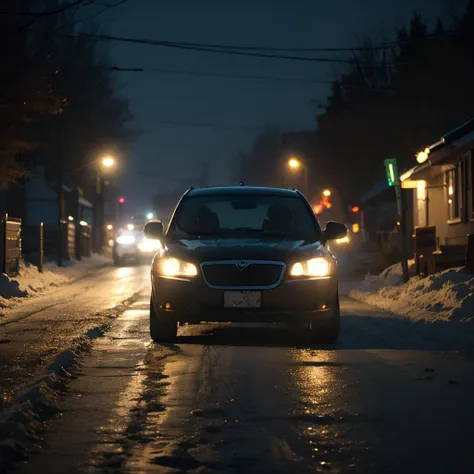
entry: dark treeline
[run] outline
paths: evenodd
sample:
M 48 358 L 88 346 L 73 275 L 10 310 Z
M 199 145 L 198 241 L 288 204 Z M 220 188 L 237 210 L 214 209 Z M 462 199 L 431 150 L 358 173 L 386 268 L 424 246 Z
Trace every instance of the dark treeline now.
M 54 180 L 62 162 L 64 176 L 78 184 L 91 183 L 89 174 L 94 162 L 103 153 L 119 153 L 125 150 L 135 133 L 130 126 L 132 119 L 127 101 L 121 96 L 109 67 L 107 52 L 102 44 L 83 34 L 97 31 L 94 23 L 93 2 L 70 2 L 30 0 L 0 0 L 0 46 L 2 61 L 0 80 L 0 186 L 4 187 L 28 176 L 29 167 L 35 163 L 44 165 L 50 178 Z
M 384 176 L 383 159 L 396 156 L 402 169 L 414 166 L 416 153 L 448 131 L 474 116 L 474 0 L 471 0 L 464 15 L 457 19 L 440 20 L 431 31 L 416 12 L 407 26 L 397 30 L 395 41 L 379 44 L 367 38 L 360 49 L 351 54 L 353 62 L 334 82 L 326 104 L 317 117 L 311 153 L 306 153 L 315 179 L 322 179 L 324 183 L 337 189 L 347 203 L 354 203 L 366 189 Z M 250 181 L 277 185 L 283 182 L 282 155 L 286 152 L 280 132 L 276 129 L 267 128 L 260 133 L 249 151 L 240 153 L 237 160 L 241 176 Z

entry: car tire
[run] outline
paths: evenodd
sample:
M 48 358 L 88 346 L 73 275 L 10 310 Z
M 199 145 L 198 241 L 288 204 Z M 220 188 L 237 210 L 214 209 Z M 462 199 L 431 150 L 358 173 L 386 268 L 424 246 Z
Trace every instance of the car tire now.
M 340 313 L 339 294 L 337 292 L 330 309 L 323 318 L 316 316 L 310 327 L 312 342 L 327 344 L 334 344 L 338 341 L 340 330 Z
M 176 339 L 177 335 L 178 326 L 176 321 L 172 320 L 165 319 L 160 313 L 155 310 L 155 308 L 152 298 L 150 301 L 150 335 L 151 339 L 155 342 L 172 342 Z

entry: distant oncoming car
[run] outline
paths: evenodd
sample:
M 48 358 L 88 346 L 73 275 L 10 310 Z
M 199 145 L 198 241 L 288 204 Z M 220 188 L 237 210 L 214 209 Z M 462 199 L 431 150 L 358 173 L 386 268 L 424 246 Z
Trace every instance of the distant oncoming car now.
M 161 250 L 161 243 L 159 239 L 151 239 L 144 237 L 143 233 L 142 226 L 137 227 L 135 224 L 130 224 L 124 228 L 119 230 L 114 241 L 112 250 L 114 263 L 116 266 L 120 266 L 124 264 L 129 260 L 137 262 L 147 257 L 151 259 L 157 251 Z
M 348 234 L 345 225 L 330 221 L 323 232 L 309 204 L 299 191 L 269 188 L 240 186 L 189 190 L 180 200 L 165 236 L 162 222 L 155 221 L 145 224 L 145 236 L 163 241 L 163 248 L 157 253 L 152 264 L 152 293 L 150 307 L 150 335 L 154 341 L 170 341 L 176 338 L 178 323 L 199 323 L 203 321 L 258 322 L 283 322 L 308 328 L 314 340 L 333 343 L 338 339 L 340 320 L 337 269 L 335 259 L 327 248 L 326 241 L 344 238 Z

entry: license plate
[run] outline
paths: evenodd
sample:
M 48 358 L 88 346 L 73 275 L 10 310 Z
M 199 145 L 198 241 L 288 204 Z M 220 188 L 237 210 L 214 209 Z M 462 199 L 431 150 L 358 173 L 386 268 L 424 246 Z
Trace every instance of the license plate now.
M 259 308 L 261 305 L 261 291 L 224 291 L 224 307 L 233 308 Z

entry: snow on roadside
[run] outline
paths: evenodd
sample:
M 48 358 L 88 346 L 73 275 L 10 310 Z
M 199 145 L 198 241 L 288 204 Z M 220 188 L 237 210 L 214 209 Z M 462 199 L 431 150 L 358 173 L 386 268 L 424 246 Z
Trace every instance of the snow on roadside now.
M 110 258 L 103 256 L 94 254 L 93 256 L 80 261 L 74 261 L 66 262 L 64 267 L 58 267 L 55 262 L 49 262 L 44 264 L 44 272 L 40 273 L 37 267 L 23 260 L 20 264 L 20 274 L 15 277 L 9 277 L 5 274 L 0 274 L 0 308 L 9 308 L 17 304 L 22 298 L 34 296 L 43 293 L 48 290 L 77 279 L 89 273 L 94 270 L 110 263 Z
M 397 314 L 405 316 L 413 320 L 433 322 L 441 321 L 468 322 L 474 322 L 474 275 L 463 267 L 449 269 L 425 278 L 413 277 L 404 285 L 402 278 L 401 264 L 399 263 L 386 269 L 379 276 L 369 276 L 356 288 L 349 293 L 351 297 L 375 307 Z M 414 263 L 410 260 L 411 269 Z

